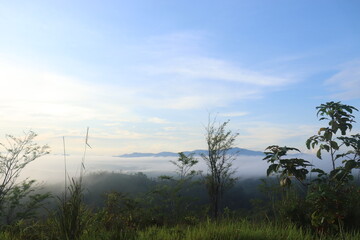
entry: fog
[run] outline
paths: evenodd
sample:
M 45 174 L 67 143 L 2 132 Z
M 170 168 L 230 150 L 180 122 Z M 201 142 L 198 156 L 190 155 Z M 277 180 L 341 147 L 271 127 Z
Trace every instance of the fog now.
M 166 173 L 173 173 L 177 169 L 169 160 L 177 160 L 177 157 L 137 157 L 128 158 L 108 156 L 87 156 L 85 159 L 85 173 L 90 173 L 103 171 L 129 173 L 133 173 L 142 172 L 149 176 L 159 175 Z M 64 157 L 60 155 L 49 155 L 40 158 L 29 164 L 23 171 L 21 175 L 21 179 L 29 178 L 37 180 L 41 182 L 55 183 L 64 181 L 64 169 L 65 171 Z M 262 160 L 263 156 L 251 156 L 241 155 L 232 163 L 236 171 L 236 175 L 243 179 L 253 177 L 264 177 L 269 164 Z M 78 155 L 71 155 L 66 157 L 67 172 L 70 177 L 75 177 L 79 175 L 82 156 Z M 315 156 L 306 154 L 295 154 L 288 157 L 294 157 L 303 158 L 309 161 L 316 166 L 325 170 L 329 170 L 331 166 L 328 157 L 324 156 L 324 160 L 318 160 Z M 206 163 L 198 156 L 199 163 L 194 168 L 194 170 L 206 171 Z
M 148 175 L 154 175 L 173 172 L 177 169 L 170 161 L 177 160 L 177 157 L 150 157 L 128 158 L 105 156 L 89 156 L 85 158 L 85 173 L 88 173 L 104 171 L 130 173 L 142 172 Z M 64 157 L 60 155 L 49 155 L 38 159 L 28 165 L 22 172 L 22 179 L 29 177 L 29 178 L 47 182 L 56 182 L 63 181 L 65 168 Z M 264 175 L 267 167 L 266 162 L 261 160 L 261 156 L 239 156 L 233 163 L 238 175 L 246 177 Z M 79 175 L 82 156 L 72 155 L 66 157 L 67 171 L 70 177 L 77 176 Z M 194 168 L 194 170 L 206 171 L 206 166 L 204 161 L 199 157 L 199 163 Z

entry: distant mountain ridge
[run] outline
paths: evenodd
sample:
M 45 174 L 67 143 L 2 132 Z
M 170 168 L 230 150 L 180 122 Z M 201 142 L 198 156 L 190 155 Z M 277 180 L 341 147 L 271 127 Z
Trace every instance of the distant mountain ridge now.
M 134 153 L 118 155 L 113 156 L 116 157 L 131 158 L 140 157 L 177 157 L 179 153 L 170 152 L 150 153 L 146 153 L 134 152 Z M 236 154 L 250 156 L 262 156 L 265 154 L 264 153 L 260 151 L 256 151 L 240 148 L 231 148 L 233 149 L 229 150 L 229 154 Z M 206 154 L 209 152 L 206 150 L 195 150 L 191 151 L 184 151 L 185 154 L 194 154 L 195 156 L 199 156 L 202 154 Z

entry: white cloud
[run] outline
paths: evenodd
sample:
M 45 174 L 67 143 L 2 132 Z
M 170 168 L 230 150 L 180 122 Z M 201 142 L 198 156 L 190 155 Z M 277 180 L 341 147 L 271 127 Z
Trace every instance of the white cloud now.
M 171 59 L 157 66 L 149 66 L 145 69 L 149 72 L 147 73 L 156 75 L 161 74 L 173 74 L 182 78 L 199 79 L 206 79 L 246 84 L 265 87 L 272 86 L 279 86 L 290 83 L 292 80 L 276 76 L 271 76 L 237 66 L 234 64 L 225 60 L 212 58 L 188 56 L 190 57 L 187 57 Z
M 172 98 L 165 101 L 161 100 L 155 100 L 156 104 L 153 105 L 157 107 L 158 108 L 173 109 L 178 110 L 182 110 L 197 109 L 204 108 L 208 106 L 212 106 L 217 105 L 217 106 L 222 103 L 224 99 L 219 98 L 219 96 L 208 96 L 208 97 L 199 93 L 199 95 L 177 96 Z
M 275 74 L 270 74 L 266 71 L 248 69 L 239 63 L 220 57 L 209 57 L 209 52 L 206 46 L 205 42 L 206 33 L 200 32 L 180 32 L 167 35 L 153 37 L 142 47 L 143 51 L 141 56 L 142 62 L 137 68 L 137 78 L 145 79 L 141 82 L 140 88 L 144 94 L 137 102 L 146 106 L 163 109 L 200 109 L 226 106 L 239 100 L 248 99 L 261 98 L 265 92 L 274 91 L 295 81 L 291 78 Z
M 108 77 L 97 83 L 60 73 L 56 73 L 42 69 L 10 62 L 0 59 L 0 89 L 4 90 L 0 98 L 0 118 L 1 124 L 5 129 L 14 128 L 40 130 L 39 134 L 45 133 L 44 137 L 56 142 L 63 136 L 80 139 L 83 134 L 82 130 L 90 125 L 91 131 L 91 138 L 98 143 L 104 149 L 112 150 L 119 146 L 124 149 L 136 148 L 140 145 L 149 151 L 156 150 L 175 149 L 202 146 L 202 138 L 194 135 L 194 128 L 190 131 L 178 127 L 189 120 L 180 118 L 176 124 L 172 122 L 171 115 L 165 119 L 152 116 L 148 111 L 179 110 L 206 110 L 218 107 L 228 107 L 231 103 L 246 99 L 261 98 L 265 91 L 272 91 L 291 83 L 291 79 L 248 69 L 235 62 L 220 58 L 208 57 L 207 50 L 202 44 L 203 35 L 198 33 L 189 33 L 160 37 L 146 45 L 143 52 L 134 54 L 141 60 L 141 67 L 134 63 L 128 68 L 122 69 L 120 74 L 110 67 L 106 69 Z M 222 116 L 245 116 L 246 112 L 228 112 Z M 103 69 L 93 69 L 95 73 L 100 76 Z M 176 129 L 176 136 L 172 135 L 171 129 Z M 162 128 L 166 123 L 167 130 Z M 159 116 L 164 116 L 162 111 Z
M 161 118 L 155 117 L 151 117 L 153 118 L 149 118 L 148 121 L 149 122 L 159 124 L 163 124 L 170 123 L 166 120 Z
M 325 81 L 325 85 L 331 87 L 332 92 L 336 92 L 331 97 L 336 98 L 343 100 L 356 99 L 360 99 L 360 61 L 356 61 L 349 64 L 344 65 L 343 69 L 342 69 L 336 74 L 330 78 Z
M 49 72 L 42 70 L 0 60 L 1 71 L 0 72 L 0 88 L 3 92 L 0 96 L 0 104 L 1 110 L 0 114 L 2 121 L 32 122 L 37 125 L 59 123 L 94 120 L 116 121 L 133 118 L 126 107 L 126 104 L 118 104 L 110 99 L 114 92 L 119 92 L 117 99 L 119 103 L 131 102 L 130 100 L 132 93 L 127 89 L 122 89 L 118 86 L 114 87 L 108 87 L 105 85 L 91 84 L 69 76 Z
M 230 112 L 226 113 L 221 113 L 220 116 L 227 117 L 238 117 L 245 116 L 249 114 L 248 112 Z
M 84 134 L 83 130 L 90 125 L 92 137 L 100 139 L 140 139 L 145 136 L 133 130 L 117 128 L 112 132 L 96 130 L 98 125 L 131 122 L 139 122 L 141 118 L 132 112 L 130 107 L 135 91 L 122 86 L 90 83 L 73 77 L 55 73 L 28 65 L 11 62 L 0 58 L 0 88 L 2 92 L 0 96 L 0 120 L 1 124 L 0 135 L 10 134 L 21 135 L 22 131 L 33 130 L 39 134 L 38 140 L 43 143 L 48 143 L 55 152 L 61 152 L 62 142 L 58 140 L 63 136 L 74 139 L 80 139 L 69 147 L 69 151 L 82 152 L 82 141 Z M 98 148 L 96 152 L 102 152 Z

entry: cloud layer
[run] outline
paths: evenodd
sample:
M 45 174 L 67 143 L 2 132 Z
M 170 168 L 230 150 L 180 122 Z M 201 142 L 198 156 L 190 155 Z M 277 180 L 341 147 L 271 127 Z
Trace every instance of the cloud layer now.
M 330 78 L 325 81 L 325 85 L 331 88 L 332 92 L 333 92 L 332 97 L 343 100 L 360 99 L 360 61 L 355 61 L 348 64 L 343 65 L 339 72 Z

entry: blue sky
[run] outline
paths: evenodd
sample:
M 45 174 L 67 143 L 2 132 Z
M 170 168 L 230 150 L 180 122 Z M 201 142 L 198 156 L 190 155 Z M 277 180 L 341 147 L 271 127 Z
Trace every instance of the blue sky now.
M 210 113 L 220 121 L 230 120 L 230 129 L 240 133 L 236 146 L 257 150 L 262 150 L 271 144 L 288 145 L 304 149 L 304 141 L 322 125 L 316 118 L 315 107 L 328 101 L 339 101 L 360 108 L 360 1 L 143 1 L 129 1 L 0 1 L 0 8 L 0 112 L 1 136 L 8 134 L 21 135 L 23 131 L 32 130 L 39 134 L 38 140 L 42 143 L 48 143 L 54 153 L 62 152 L 62 135 L 69 141 L 69 152 L 78 153 L 82 151 L 82 142 L 86 127 L 90 126 L 90 142 L 92 146 L 92 154 L 114 155 L 136 151 L 148 152 L 171 151 L 182 151 L 205 148 L 204 129 Z

